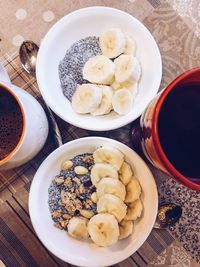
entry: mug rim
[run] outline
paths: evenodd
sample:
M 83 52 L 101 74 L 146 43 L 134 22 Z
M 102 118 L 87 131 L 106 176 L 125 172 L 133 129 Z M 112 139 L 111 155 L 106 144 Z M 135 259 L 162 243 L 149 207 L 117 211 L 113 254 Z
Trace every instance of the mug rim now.
M 181 74 L 176 78 L 166 87 L 158 98 L 158 99 L 155 105 L 155 108 L 152 120 L 152 139 L 153 141 L 160 160 L 168 172 L 169 174 L 173 175 L 174 178 L 186 186 L 190 188 L 195 190 L 200 191 L 200 184 L 193 182 L 178 171 L 171 163 L 168 159 L 162 147 L 159 136 L 158 131 L 158 120 L 161 108 L 163 104 L 163 103 L 168 95 L 175 87 L 177 85 L 184 79 L 191 75 L 196 73 L 200 71 L 200 68 L 195 68 L 190 70 L 189 70 Z
M 21 146 L 25 135 L 26 124 L 25 113 L 22 105 L 19 99 L 15 93 L 6 85 L 4 83 L 0 82 L 0 86 L 4 88 L 3 89 L 7 90 L 14 98 L 17 102 L 19 106 L 22 116 L 22 120 L 23 126 L 21 135 L 19 140 L 17 144 L 13 150 L 4 158 L 1 160 L 0 161 L 0 166 L 7 162 L 14 156 Z

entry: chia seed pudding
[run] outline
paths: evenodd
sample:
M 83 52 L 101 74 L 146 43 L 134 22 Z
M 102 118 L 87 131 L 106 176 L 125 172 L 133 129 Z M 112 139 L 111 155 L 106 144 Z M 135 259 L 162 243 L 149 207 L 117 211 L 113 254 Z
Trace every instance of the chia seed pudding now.
M 84 83 L 88 83 L 89 82 L 83 79 L 82 71 L 85 64 L 88 60 L 90 58 L 94 56 L 99 55 L 102 53 L 99 45 L 99 38 L 95 36 L 89 36 L 78 41 L 71 45 L 71 46 L 66 52 L 65 56 L 61 61 L 59 64 L 59 68 L 58 69 L 61 86 L 63 93 L 71 103 L 72 97 L 78 85 L 80 85 Z
M 51 215 L 56 227 L 67 230 L 67 226 L 70 219 L 74 216 L 81 216 L 82 211 L 87 212 L 87 211 L 94 215 L 97 213 L 96 208 L 96 204 L 91 200 L 91 196 L 96 190 L 95 186 L 93 186 L 91 180 L 90 176 L 91 170 L 94 164 L 93 155 L 90 153 L 84 153 L 76 156 L 70 160 L 72 166 L 67 169 L 63 168 L 58 175 L 56 175 L 51 184 L 48 190 L 48 196 L 49 194 L 48 202 Z M 82 167 L 86 168 L 88 172 L 84 174 L 77 174 L 76 167 Z

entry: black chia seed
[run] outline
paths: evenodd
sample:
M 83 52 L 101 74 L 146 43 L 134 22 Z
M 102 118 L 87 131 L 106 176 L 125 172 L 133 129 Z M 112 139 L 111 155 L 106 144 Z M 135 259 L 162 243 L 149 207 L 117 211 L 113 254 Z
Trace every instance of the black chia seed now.
M 94 212 L 95 215 L 97 213 L 96 208 L 96 204 L 92 203 L 92 204 L 89 209 L 86 203 L 86 201 L 91 199 L 91 194 L 96 191 L 96 189 L 92 184 L 90 175 L 91 171 L 90 171 L 92 167 L 94 163 L 93 160 L 89 162 L 85 162 L 84 159 L 89 156 L 90 157 L 93 155 L 90 153 L 84 153 L 86 154 L 82 154 L 78 155 L 71 159 L 72 163 L 73 161 L 73 165 L 70 169 L 63 171 L 62 169 L 60 172 L 55 178 L 60 178 L 64 179 L 65 182 L 68 177 L 72 178 L 71 179 L 72 183 L 72 188 L 74 188 L 74 193 L 78 188 L 78 186 L 74 179 L 76 176 L 84 187 L 84 193 L 81 194 L 76 197 L 81 201 L 81 202 L 83 206 L 83 209 L 90 210 Z M 56 183 L 55 179 L 54 179 L 51 184 L 48 190 L 48 200 L 49 208 L 51 215 L 56 211 L 59 210 L 61 211 L 61 215 L 66 214 L 68 214 L 68 210 L 67 210 L 66 206 L 62 205 L 61 200 L 61 191 L 70 192 L 71 188 L 67 187 L 64 183 L 60 184 Z M 89 171 L 87 174 L 82 175 L 78 175 L 74 172 L 74 168 L 77 166 L 82 166 L 88 169 Z M 53 221 L 57 223 L 63 220 L 62 216 L 56 217 L 52 216 Z M 74 216 L 78 216 L 81 214 L 80 213 L 77 209 L 74 213 Z
M 67 98 L 71 103 L 71 101 L 72 97 L 78 85 L 89 82 L 83 79 L 82 71 L 85 64 L 88 60 L 90 58 L 97 55 L 101 54 L 101 50 L 99 46 L 99 38 L 95 36 L 89 36 L 74 43 L 66 52 L 65 57 L 60 61 L 58 69 L 59 75 L 62 91 L 63 89 L 63 93 Z

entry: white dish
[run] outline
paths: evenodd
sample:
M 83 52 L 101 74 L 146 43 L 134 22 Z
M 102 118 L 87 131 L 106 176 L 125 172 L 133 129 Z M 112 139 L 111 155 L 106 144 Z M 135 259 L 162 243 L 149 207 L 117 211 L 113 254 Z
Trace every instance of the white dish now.
M 44 99 L 53 111 L 60 117 L 67 122 L 81 128 L 99 131 L 116 129 L 125 125 L 133 121 L 140 116 L 148 104 L 156 94 L 159 88 L 162 74 L 162 65 L 160 53 L 157 44 L 149 31 L 141 22 L 129 14 L 116 9 L 105 7 L 89 7 L 72 12 L 57 22 L 48 32 L 42 42 L 38 55 L 36 72 L 38 84 L 42 95 Z M 142 76 L 139 85 L 139 91 L 135 101 L 131 112 L 124 116 L 118 115 L 114 112 L 103 116 L 79 115 L 73 111 L 71 104 L 63 94 L 60 83 L 58 72 L 58 67 L 59 63 L 64 57 L 67 49 L 75 42 L 87 36 L 99 36 L 105 30 L 112 27 L 118 27 L 127 32 L 133 35 L 137 45 L 137 50 L 136 55 L 141 64 L 142 70 Z
M 69 142 L 58 148 L 48 156 L 39 168 L 33 180 L 30 191 L 29 200 L 29 210 L 32 223 L 35 230 L 42 243 L 55 255 L 64 261 L 75 265 L 88 267 L 107 266 L 115 264 L 125 259 L 134 253 L 144 242 L 152 230 L 156 218 L 158 203 L 157 188 L 153 177 L 149 169 L 142 159 L 132 150 L 124 144 L 111 139 L 100 137 L 86 137 Z M 104 248 L 97 247 L 94 243 L 90 242 L 80 241 L 72 238 L 63 231 L 53 226 L 53 221 L 51 217 L 48 205 L 48 189 L 54 176 L 60 172 L 60 167 L 63 160 L 70 158 L 78 154 L 88 152 L 94 152 L 95 149 L 103 145 L 110 145 L 115 147 L 125 154 L 125 159 L 132 167 L 142 187 L 142 194 L 141 198 L 144 206 L 143 216 L 135 223 L 133 234 L 129 238 L 119 241 L 114 245 L 110 247 Z

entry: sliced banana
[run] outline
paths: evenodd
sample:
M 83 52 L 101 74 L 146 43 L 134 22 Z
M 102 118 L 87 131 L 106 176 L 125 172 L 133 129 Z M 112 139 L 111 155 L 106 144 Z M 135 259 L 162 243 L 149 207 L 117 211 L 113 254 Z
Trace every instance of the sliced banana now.
M 121 83 L 121 89 L 127 89 L 132 95 L 134 98 L 137 94 L 138 90 L 138 82 L 131 83 L 127 82 L 123 82 L 125 83 Z
M 118 223 L 114 216 L 106 213 L 104 214 L 98 214 L 92 217 L 89 222 L 88 225 L 88 231 L 91 238 L 96 245 L 104 247 L 112 245 L 116 243 L 118 239 L 119 235 L 119 228 Z
M 108 213 L 114 215 L 118 222 L 119 222 L 125 217 L 127 209 L 127 207 L 121 199 L 113 195 L 109 194 L 103 194 L 99 199 L 97 203 L 97 212 L 100 213 Z
M 130 165 L 126 162 L 124 162 L 121 167 L 119 171 L 119 178 L 121 182 L 125 185 L 127 185 L 130 181 L 133 175 L 133 173 Z
M 80 217 L 72 217 L 69 222 L 68 227 L 68 231 L 69 235 L 77 239 L 84 240 L 88 238 L 89 236 L 88 232 L 87 227 L 88 220 L 86 218 Z
M 107 56 L 109 58 L 115 58 L 124 52 L 126 43 L 126 39 L 124 33 L 118 28 L 112 28 L 104 32 L 100 35 L 100 47 L 102 51 L 103 55 Z
M 119 83 L 115 80 L 111 85 L 112 89 L 115 91 L 122 88 L 121 83 Z
M 119 180 L 111 178 L 104 178 L 100 180 L 100 181 L 97 185 L 97 194 L 98 198 L 105 194 L 110 194 L 114 195 L 118 197 L 123 201 L 125 200 L 125 198 L 126 192 L 125 187 Z
M 119 229 L 120 233 L 119 240 L 126 238 L 132 234 L 133 230 L 133 223 L 132 221 L 128 221 L 122 220 L 119 224 Z
M 116 66 L 115 76 L 115 80 L 120 83 L 127 82 L 133 84 L 133 83 L 138 81 L 141 75 L 141 67 L 139 62 L 137 58 L 131 55 L 122 55 L 115 59 L 114 62 Z
M 127 213 L 124 219 L 124 220 L 128 221 L 131 220 L 135 220 L 140 217 L 142 213 L 143 207 L 142 203 L 140 199 L 138 199 L 133 202 L 129 204 L 128 205 Z
M 92 83 L 94 83 L 108 85 L 112 84 L 114 80 L 115 69 L 115 65 L 110 59 L 103 55 L 96 55 L 98 56 L 91 57 L 85 64 L 83 68 L 83 78 L 87 80 Z
M 125 202 L 128 203 L 134 202 L 136 200 L 140 197 L 141 191 L 141 187 L 138 180 L 137 179 L 132 177 L 129 183 L 127 184 L 126 189 L 126 195 Z
M 128 82 L 119 83 L 115 81 L 114 82 L 111 86 L 114 91 L 121 89 L 126 89 L 130 91 L 132 94 L 134 98 L 137 94 L 138 90 L 138 83 L 136 82 L 132 83 Z
M 134 56 L 136 52 L 136 44 L 135 40 L 132 35 L 128 34 L 125 34 L 126 43 L 125 46 L 124 54 L 127 55 L 132 55 Z
M 113 165 L 100 163 L 95 163 L 91 171 L 91 178 L 92 184 L 96 186 L 101 179 L 105 177 L 113 178 L 114 179 L 119 179 L 117 170 L 112 166 Z
M 91 113 L 93 114 L 91 115 L 95 115 L 95 116 L 99 115 L 103 115 L 107 114 L 111 111 L 112 107 L 112 100 L 113 92 L 111 87 L 109 86 L 99 86 L 102 90 L 102 99 L 99 105 L 95 111 Z
M 95 85 L 89 84 L 83 84 L 78 86 L 72 98 L 72 107 L 74 111 L 78 113 L 83 114 L 89 113 L 95 111 L 99 105 L 102 99 L 102 90 Z
M 105 146 L 98 148 L 93 154 L 95 164 L 96 163 L 106 163 L 110 164 L 117 170 L 119 170 L 122 165 L 124 161 L 124 157 L 123 153 L 122 153 L 116 148 L 109 146 Z M 113 177 L 111 176 L 110 176 L 111 178 Z
M 133 97 L 129 90 L 125 89 L 118 89 L 114 94 L 112 99 L 112 103 L 114 111 L 121 115 L 124 115 L 130 112 L 133 104 Z

